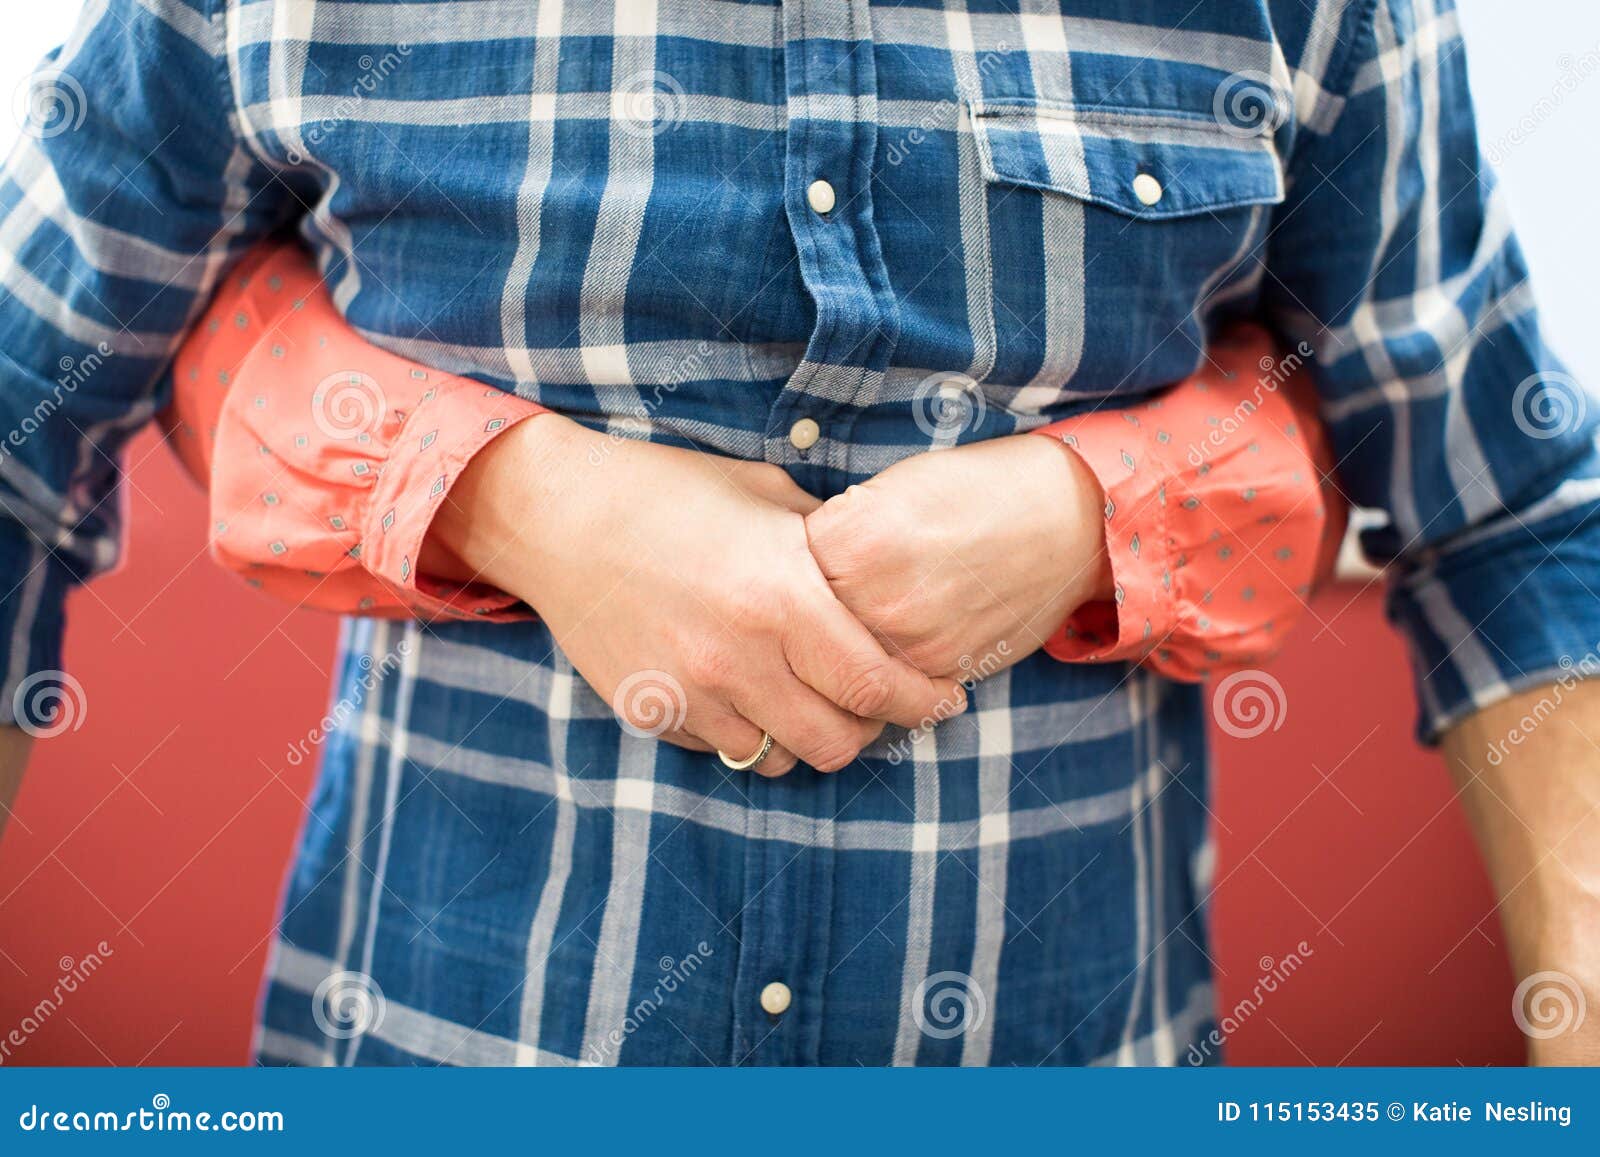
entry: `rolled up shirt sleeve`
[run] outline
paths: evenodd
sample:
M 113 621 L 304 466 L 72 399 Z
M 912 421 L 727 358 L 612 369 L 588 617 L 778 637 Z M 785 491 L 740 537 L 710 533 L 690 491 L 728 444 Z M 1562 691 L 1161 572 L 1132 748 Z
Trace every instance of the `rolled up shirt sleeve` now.
M 1322 77 L 1302 76 L 1295 87 L 1300 138 L 1292 149 L 1287 197 L 1275 220 L 1262 290 L 1275 326 L 1313 349 L 1309 364 L 1337 457 L 1339 482 L 1356 504 L 1381 510 L 1387 519 L 1363 536 L 1366 553 L 1390 569 L 1389 613 L 1409 640 L 1420 707 L 1419 737 L 1430 743 L 1464 717 L 1524 688 L 1554 681 L 1600 642 L 1600 462 L 1595 451 L 1600 405 L 1561 365 L 1541 333 L 1527 270 L 1500 190 L 1479 148 L 1458 17 L 1450 0 L 1382 0 L 1349 8 L 1340 52 Z
M 1105 493 L 1105 538 L 1115 597 L 1080 606 L 1045 644 L 1047 653 L 1065 662 L 1138 661 L 1167 677 L 1189 682 L 1270 661 L 1305 611 L 1314 584 L 1329 573 L 1348 513 L 1327 474 L 1332 461 L 1296 351 L 1280 352 L 1259 326 L 1240 326 L 1212 341 L 1206 367 L 1159 397 L 1124 409 L 1102 409 L 1039 428 L 1035 433 L 1060 439 L 1083 459 Z
M 482 583 L 452 583 L 426 573 L 420 564 L 423 540 L 466 466 L 486 445 L 545 408 L 493 386 L 436 371 L 388 352 L 362 339 L 339 313 L 310 256 L 294 243 L 267 244 L 236 268 L 174 360 L 175 404 L 165 416 L 179 456 L 210 494 L 212 556 L 266 594 L 301 606 L 378 617 L 524 619 L 532 613 L 518 598 Z
M 160 407 L 165 367 L 177 342 L 235 253 L 286 220 L 294 200 L 241 145 L 232 117 L 220 3 L 178 0 L 105 0 L 87 7 L 69 41 L 42 63 L 27 85 L 28 118 L 0 176 L 0 627 L 8 642 L 0 692 L 0 723 L 44 724 L 53 696 L 30 693 L 44 681 L 60 678 L 64 596 L 73 585 L 113 565 L 118 555 L 120 447 Z

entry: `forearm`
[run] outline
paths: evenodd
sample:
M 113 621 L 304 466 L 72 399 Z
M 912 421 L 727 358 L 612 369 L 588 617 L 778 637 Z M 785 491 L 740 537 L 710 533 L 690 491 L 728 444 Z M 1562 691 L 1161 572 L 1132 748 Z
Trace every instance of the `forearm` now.
M 1500 901 L 1499 909 L 1517 981 L 1545 971 L 1564 974 L 1570 981 L 1553 979 L 1575 1002 L 1580 989 L 1591 1011 L 1600 1009 L 1600 781 L 1600 686 L 1577 683 L 1528 691 L 1476 713 L 1445 735 L 1442 745 Z M 1568 1031 L 1542 1039 L 1530 1038 L 1530 1058 L 1547 1063 L 1600 1063 L 1600 1016 L 1591 1016 Z
M 14 802 L 19 792 L 32 741 L 27 733 L 15 727 L 0 727 L 0 838 L 4 835 Z

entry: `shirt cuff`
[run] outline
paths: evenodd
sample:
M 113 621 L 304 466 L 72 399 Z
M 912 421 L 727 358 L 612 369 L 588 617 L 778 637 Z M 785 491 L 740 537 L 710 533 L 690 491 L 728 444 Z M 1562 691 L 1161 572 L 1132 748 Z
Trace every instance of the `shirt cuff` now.
M 487 584 L 448 584 L 417 573 L 416 560 L 433 515 L 470 457 L 523 419 L 545 411 L 535 403 L 465 378 L 438 373 L 390 353 L 357 336 L 338 313 L 308 256 L 292 244 L 263 247 L 219 293 L 174 362 L 174 406 L 169 421 L 187 466 L 210 486 L 213 558 L 260 590 L 297 605 L 377 617 L 527 619 L 532 613 L 520 600 Z
M 1114 599 L 1086 604 L 1076 610 L 1043 647 L 1050 656 L 1065 662 L 1105 662 L 1141 659 L 1155 641 L 1166 637 L 1176 623 L 1168 526 L 1168 469 L 1141 445 L 1142 437 L 1111 438 L 1103 427 L 1092 436 L 1079 437 L 1080 423 L 1069 419 L 1036 432 L 1055 437 L 1079 456 L 1097 478 L 1107 498 L 1104 507 L 1106 548 L 1113 578 Z M 1130 436 L 1137 428 L 1138 418 L 1125 412 Z
M 535 403 L 467 379 L 449 379 L 423 394 L 417 406 L 404 417 L 372 492 L 363 526 L 362 561 L 368 570 L 405 591 L 421 610 L 439 614 L 484 616 L 520 605 L 518 600 L 484 584 L 454 585 L 417 572 L 416 566 L 422 544 L 437 513 L 470 460 L 488 444 L 524 420 L 546 411 Z
M 1515 523 L 1502 533 L 1483 533 L 1401 577 L 1389 590 L 1388 613 L 1408 638 L 1419 705 L 1417 736 L 1421 742 L 1434 746 L 1446 732 L 1468 716 L 1522 691 L 1550 685 L 1556 702 L 1582 679 L 1600 674 L 1600 606 L 1593 591 L 1600 581 L 1600 503 L 1585 499 L 1562 511 Z M 1559 492 L 1547 504 L 1560 502 Z
M 21 727 L 36 736 L 54 734 L 82 720 L 82 691 L 63 668 L 62 653 L 66 594 L 77 582 L 72 574 L 44 545 L 19 523 L 3 518 L 0 523 L 0 598 L 0 636 L 9 640 L 5 675 L 0 687 L 0 725 Z
M 1293 374 L 1263 378 L 1263 366 L 1278 366 L 1271 337 L 1257 327 L 1241 327 L 1214 342 L 1211 371 L 1188 378 L 1161 397 L 1120 410 L 1102 410 L 1046 426 L 1034 432 L 1058 438 L 1082 459 L 1105 491 L 1105 542 L 1116 595 L 1079 608 L 1044 646 L 1049 655 L 1068 662 L 1140 661 L 1176 681 L 1200 681 L 1222 670 L 1261 666 L 1276 654 L 1289 627 L 1303 615 L 1313 583 L 1330 569 L 1345 522 L 1345 506 L 1326 476 L 1333 463 L 1308 383 Z
M 241 575 L 249 585 L 295 605 L 375 617 L 528 619 L 532 612 L 518 598 L 487 584 L 448 585 L 418 572 L 414 561 L 435 512 L 470 457 L 525 418 L 545 411 L 537 404 L 467 379 L 446 378 L 405 400 L 409 407 L 387 410 L 375 430 L 345 437 L 324 436 L 313 421 L 287 425 L 277 411 L 316 412 L 314 400 L 284 391 L 278 396 L 255 395 L 242 388 L 230 390 L 221 411 L 211 475 L 212 555 L 222 566 Z

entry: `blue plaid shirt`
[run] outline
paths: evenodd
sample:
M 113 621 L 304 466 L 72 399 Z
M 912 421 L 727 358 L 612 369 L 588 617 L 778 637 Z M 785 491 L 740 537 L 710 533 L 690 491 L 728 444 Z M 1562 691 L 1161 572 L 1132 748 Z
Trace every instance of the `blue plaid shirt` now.
M 30 676 L 57 669 L 64 592 L 114 558 L 118 446 L 162 404 L 173 347 L 234 257 L 274 229 L 298 228 L 352 324 L 382 346 L 526 395 L 594 427 L 780 464 L 809 491 L 826 496 L 952 434 L 921 413 L 929 373 L 967 374 L 979 390 L 957 439 L 986 439 L 1149 394 L 1195 370 L 1216 327 L 1248 316 L 1307 343 L 1349 496 L 1388 515 L 1366 546 L 1393 567 L 1392 613 L 1411 641 L 1426 737 L 1519 687 L 1552 680 L 1600 637 L 1595 415 L 1542 343 L 1523 261 L 1476 141 L 1457 18 L 1448 0 L 1104 0 L 584 2 L 514 0 L 92 0 L 77 32 L 35 82 L 35 119 L 0 178 L 1 625 L 9 632 L 2 703 L 28 717 Z M 409 626 L 349 622 L 319 783 L 287 894 L 258 1035 L 263 1060 L 318 1063 L 1175 1063 L 1213 1024 L 1204 917 L 1210 869 L 1203 696 L 1127 667 L 1063 665 L 1040 654 L 978 685 L 969 711 L 917 745 L 893 730 L 844 774 L 759 780 L 624 730 L 537 624 Z M 804 450 L 787 433 L 805 417 L 822 435 Z M 825 215 L 807 202 L 818 179 L 837 194 Z

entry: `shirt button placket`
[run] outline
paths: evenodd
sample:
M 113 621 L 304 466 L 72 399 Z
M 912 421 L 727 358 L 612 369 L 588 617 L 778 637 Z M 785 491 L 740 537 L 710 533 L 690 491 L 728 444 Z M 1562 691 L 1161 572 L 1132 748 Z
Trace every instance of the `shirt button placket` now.
M 803 362 L 770 409 L 765 433 L 771 461 L 806 464 L 805 485 L 821 498 L 841 491 L 852 479 L 844 456 L 856 415 L 873 401 L 899 334 L 898 312 L 874 223 L 871 171 L 877 142 L 875 65 L 868 0 L 782 0 L 784 69 L 788 118 L 785 138 L 784 212 L 795 243 L 799 271 L 816 311 Z M 826 823 L 835 819 L 841 791 L 836 777 L 816 777 L 798 790 L 793 776 L 778 781 L 752 780 L 746 832 L 746 878 L 733 1041 L 739 1064 L 813 1064 L 821 1062 L 825 987 L 831 960 L 836 861 L 830 840 L 795 843 L 791 817 L 781 824 L 771 817 L 782 811 Z

